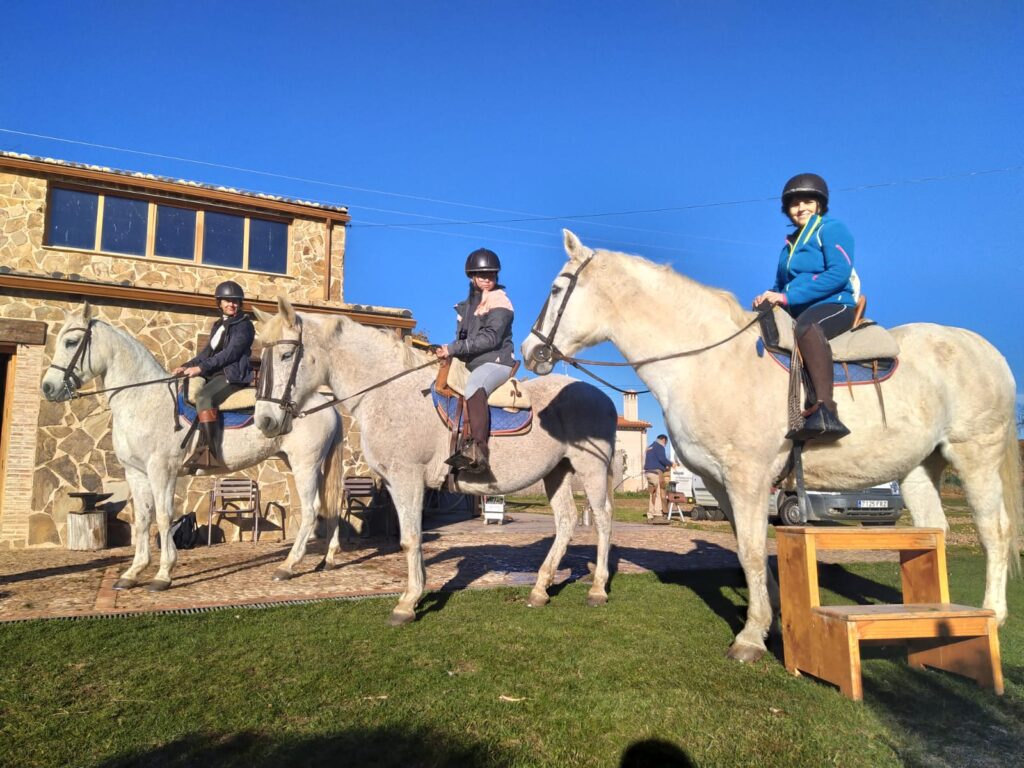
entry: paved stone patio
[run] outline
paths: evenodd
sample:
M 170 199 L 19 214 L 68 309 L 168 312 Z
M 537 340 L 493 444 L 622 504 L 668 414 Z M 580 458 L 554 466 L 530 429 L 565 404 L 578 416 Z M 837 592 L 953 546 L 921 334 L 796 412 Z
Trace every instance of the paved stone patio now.
M 130 561 L 134 550 L 126 546 L 94 552 L 75 552 L 54 548 L 0 551 L 0 622 L 40 618 L 74 617 L 183 610 L 221 606 L 262 604 L 400 593 L 405 579 L 405 561 L 395 538 L 358 539 L 340 552 L 341 567 L 325 573 L 314 570 L 327 546 L 324 541 L 312 541 L 294 579 L 275 583 L 271 574 L 284 559 L 292 542 L 269 541 L 213 544 L 179 552 L 172 589 L 154 594 L 141 588 L 115 592 L 111 586 Z M 448 522 L 443 517 L 426 521 L 423 547 L 429 591 L 532 584 L 554 536 L 551 516 L 516 512 L 511 523 L 484 525 L 480 518 Z M 733 536 L 726 523 L 704 526 L 700 530 L 674 523 L 670 527 L 616 523 L 613 533 L 612 571 L 622 573 L 739 568 Z M 555 582 L 578 579 L 588 573 L 587 565 L 594 562 L 596 535 L 592 528 L 579 526 Z M 894 553 L 836 553 L 832 562 L 896 557 Z M 143 575 L 143 584 L 156 573 L 156 560 Z M 770 553 L 775 554 L 774 540 L 769 540 Z

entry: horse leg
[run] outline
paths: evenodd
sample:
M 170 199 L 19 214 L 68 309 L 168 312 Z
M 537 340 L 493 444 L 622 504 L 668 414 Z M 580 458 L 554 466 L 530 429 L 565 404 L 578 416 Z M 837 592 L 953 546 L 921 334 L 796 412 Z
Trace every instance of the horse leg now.
M 728 658 L 742 662 L 754 662 L 761 658 L 767 650 L 765 640 L 772 625 L 774 613 L 773 597 L 777 605 L 778 597 L 777 586 L 767 566 L 767 534 L 768 518 L 766 501 L 769 488 L 767 483 L 758 483 L 745 487 L 730 482 L 728 501 L 732 512 L 731 520 L 737 539 L 737 554 L 746 579 L 749 595 L 747 619 L 743 628 L 736 637 L 727 654 Z
M 915 526 L 939 528 L 948 533 L 948 524 L 942 506 L 940 493 L 942 473 L 948 463 L 939 451 L 935 451 L 918 466 L 910 471 L 900 484 L 901 492 Z
M 584 476 L 584 490 L 593 513 L 598 536 L 596 565 L 593 576 L 593 584 L 588 593 L 588 605 L 597 606 L 606 604 L 608 598 L 606 589 L 609 575 L 608 561 L 609 557 L 613 507 L 609 489 L 608 465 L 603 464 L 594 468 L 593 473 Z
M 294 575 L 294 569 L 304 556 L 309 539 L 315 525 L 317 516 L 320 511 L 320 500 L 318 490 L 318 470 L 310 467 L 296 466 L 292 471 L 300 501 L 301 513 L 300 525 L 291 549 L 285 561 L 274 572 L 272 578 L 275 582 L 291 579 Z
M 547 590 L 553 582 L 555 572 L 564 555 L 576 525 L 577 511 L 572 494 L 570 465 L 564 459 L 543 479 L 546 493 L 553 511 L 555 526 L 555 538 L 551 548 L 539 570 L 537 580 L 526 602 L 529 607 L 542 607 L 549 601 Z
M 388 622 L 391 626 L 398 626 L 412 622 L 415 618 L 415 608 L 425 589 L 425 571 L 422 554 L 422 508 L 424 492 L 424 485 L 422 475 L 413 473 L 410 477 L 401 479 L 397 482 L 388 481 L 388 488 L 397 511 L 400 532 L 401 548 L 405 554 L 407 562 L 407 585 L 391 615 Z
M 120 590 L 136 587 L 140 573 L 149 565 L 151 559 L 149 534 L 154 506 L 153 496 L 148 479 L 145 474 L 136 469 L 126 468 L 126 478 L 130 486 L 133 509 L 133 532 L 135 543 L 135 554 L 131 566 L 118 578 L 112 588 Z
M 152 582 L 146 588 L 150 591 L 163 591 L 171 587 L 171 573 L 177 559 L 177 551 L 172 538 L 169 534 L 173 511 L 174 489 L 176 474 L 161 467 L 150 467 L 151 484 L 154 490 L 154 498 L 158 529 L 160 533 L 161 554 L 160 567 Z
M 986 553 L 986 585 L 983 607 L 994 610 L 997 623 L 1002 626 L 1008 615 L 1006 596 L 1010 551 L 1015 544 L 1012 540 L 1009 513 L 1005 506 L 1000 468 L 1002 460 L 1003 441 L 999 440 L 993 444 L 967 443 L 947 447 L 945 452 L 959 474 L 965 490 L 968 503 L 974 513 L 974 520 L 980 541 Z

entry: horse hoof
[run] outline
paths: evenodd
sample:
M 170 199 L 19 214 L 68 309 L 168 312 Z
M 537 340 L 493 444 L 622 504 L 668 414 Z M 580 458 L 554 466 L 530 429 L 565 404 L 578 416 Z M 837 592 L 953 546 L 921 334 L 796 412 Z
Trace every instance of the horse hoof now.
M 294 574 L 287 570 L 283 569 L 278 569 L 273 573 L 272 580 L 275 581 L 285 581 L 289 580 L 293 578 Z
M 160 592 L 165 591 L 171 587 L 171 581 L 155 580 L 146 585 L 146 590 L 150 592 Z
M 315 572 L 323 572 L 335 570 L 339 566 L 334 563 L 330 563 L 325 559 L 320 561 L 314 569 Z
M 607 595 L 588 595 L 587 604 L 590 607 L 598 607 L 606 605 L 608 600 Z
M 137 586 L 137 582 L 133 579 L 127 578 L 119 578 L 113 585 L 113 590 L 126 590 L 131 589 Z
M 766 652 L 766 648 L 762 646 L 756 646 L 746 643 L 734 642 L 727 653 L 727 658 L 742 663 L 753 663 L 759 660 Z
M 546 606 L 551 598 L 545 593 L 539 594 L 531 593 L 527 601 L 527 607 L 534 608 L 538 608 Z
M 416 615 L 412 612 L 408 612 L 400 611 L 396 609 L 391 614 L 388 620 L 389 626 L 396 627 L 408 624 L 414 621 Z

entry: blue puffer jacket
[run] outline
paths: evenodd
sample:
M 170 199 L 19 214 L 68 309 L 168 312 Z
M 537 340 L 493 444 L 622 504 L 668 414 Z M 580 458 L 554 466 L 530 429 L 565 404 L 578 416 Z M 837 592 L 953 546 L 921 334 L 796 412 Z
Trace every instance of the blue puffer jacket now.
M 221 341 L 218 351 L 214 351 L 209 341 L 201 352 L 194 358 L 184 363 L 184 367 L 199 366 L 205 379 L 222 371 L 230 384 L 250 384 L 254 378 L 250 363 L 251 350 L 255 335 L 254 325 L 248 316 L 241 312 L 236 316 L 226 322 L 224 337 Z M 212 339 L 218 327 L 225 322 L 223 318 L 215 322 L 211 330 L 210 339 Z
M 855 306 L 854 289 L 851 278 L 853 272 L 854 244 L 853 236 L 844 224 L 828 216 L 813 215 L 801 230 L 789 235 L 781 253 L 773 290 L 786 295 L 786 309 L 795 318 L 811 306 L 826 303 L 836 303 Z

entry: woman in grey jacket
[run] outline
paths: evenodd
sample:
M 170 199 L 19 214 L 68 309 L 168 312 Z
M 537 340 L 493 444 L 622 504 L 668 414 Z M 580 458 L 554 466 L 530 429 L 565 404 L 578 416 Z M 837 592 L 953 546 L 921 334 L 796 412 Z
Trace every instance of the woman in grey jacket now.
M 502 286 L 497 283 L 500 261 L 493 251 L 481 247 L 467 257 L 465 271 L 470 280 L 469 296 L 455 306 L 458 322 L 456 340 L 437 348 L 436 353 L 441 360 L 452 356 L 465 363 L 470 373 L 464 393 L 470 438 L 462 450 L 446 460 L 454 468 L 483 473 L 489 469 L 489 447 L 490 417 L 487 397 L 510 378 L 515 364 L 512 339 L 513 307 Z

